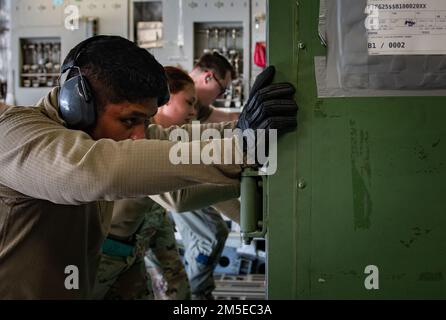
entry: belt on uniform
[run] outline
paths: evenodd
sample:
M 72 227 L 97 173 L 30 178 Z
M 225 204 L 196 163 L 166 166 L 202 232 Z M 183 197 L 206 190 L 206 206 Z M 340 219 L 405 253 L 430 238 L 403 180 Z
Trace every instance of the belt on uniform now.
M 134 254 L 134 250 L 135 246 L 134 245 L 130 245 L 117 240 L 112 239 L 107 237 L 103 243 L 102 248 L 102 253 L 112 256 L 125 257 L 131 256 Z

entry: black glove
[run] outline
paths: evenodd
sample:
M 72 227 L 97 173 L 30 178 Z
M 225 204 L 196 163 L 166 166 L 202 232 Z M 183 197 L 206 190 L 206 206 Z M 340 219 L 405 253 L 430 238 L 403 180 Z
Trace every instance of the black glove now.
M 250 129 L 276 129 L 280 133 L 287 130 L 293 129 L 297 127 L 297 122 L 296 117 L 298 108 L 293 98 L 295 91 L 294 86 L 289 83 L 285 83 L 271 84 L 275 74 L 275 67 L 269 66 L 257 77 L 252 89 L 247 103 L 244 107 L 236 127 L 243 130 Z
M 255 130 L 260 129 L 270 130 L 275 129 L 279 135 L 285 131 L 294 129 L 298 126 L 296 119 L 298 108 L 293 98 L 295 91 L 294 86 L 289 83 L 285 83 L 271 84 L 275 74 L 275 68 L 271 66 L 263 71 L 257 78 L 253 86 L 248 100 L 241 113 L 236 127 L 242 130 L 242 134 L 238 133 L 239 141 L 242 145 L 248 164 L 256 163 L 259 167 L 264 165 L 263 161 L 259 159 L 257 151 L 260 150 L 260 154 L 263 154 L 261 150 L 264 150 L 268 154 L 270 145 L 269 134 L 257 134 Z

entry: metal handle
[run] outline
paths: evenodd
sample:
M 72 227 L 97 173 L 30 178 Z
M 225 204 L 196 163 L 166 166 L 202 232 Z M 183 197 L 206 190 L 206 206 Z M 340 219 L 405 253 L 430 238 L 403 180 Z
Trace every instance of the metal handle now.
M 254 237 L 264 237 L 266 230 L 266 226 L 264 212 L 262 181 L 263 177 L 259 176 L 257 171 L 249 169 L 243 171 L 241 179 L 241 210 L 240 225 L 242 238 L 245 244 L 249 244 Z

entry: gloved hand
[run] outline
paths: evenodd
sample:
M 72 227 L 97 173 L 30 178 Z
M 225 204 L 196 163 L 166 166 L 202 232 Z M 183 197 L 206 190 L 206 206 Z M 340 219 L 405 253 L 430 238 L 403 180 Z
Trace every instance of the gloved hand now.
M 294 87 L 289 83 L 285 83 L 271 84 L 275 74 L 275 67 L 269 66 L 257 77 L 252 89 L 247 103 L 244 107 L 236 127 L 243 130 L 250 129 L 277 129 L 279 134 L 284 131 L 296 128 L 297 124 L 296 116 L 298 108 L 293 98 L 295 91 Z
M 264 129 L 268 131 L 271 129 L 276 129 L 278 134 L 297 127 L 297 121 L 296 119 L 298 108 L 293 98 L 295 91 L 294 87 L 289 83 L 285 83 L 271 84 L 275 74 L 275 68 L 271 66 L 263 71 L 257 78 L 253 86 L 247 103 L 244 107 L 236 127 L 240 129 L 244 132 L 237 135 L 245 155 L 248 164 L 255 164 L 262 167 L 265 164 L 266 158 L 261 159 L 259 154 L 269 154 L 270 141 L 269 134 L 262 134 L 256 129 Z

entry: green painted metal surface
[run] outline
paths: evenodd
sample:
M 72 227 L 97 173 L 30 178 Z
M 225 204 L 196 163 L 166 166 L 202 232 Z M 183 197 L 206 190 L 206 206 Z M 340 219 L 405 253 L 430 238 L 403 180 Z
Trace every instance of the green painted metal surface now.
M 268 299 L 381 299 L 446 298 L 446 146 L 446 97 L 348 98 L 317 98 L 313 57 L 325 55 L 325 50 L 319 41 L 317 29 L 320 1 L 312 0 L 269 0 L 269 62 L 278 67 L 277 81 L 291 81 L 297 86 L 296 99 L 300 107 L 298 132 L 281 137 L 279 145 L 278 172 L 265 183 L 267 201 L 268 227 L 267 239 L 268 253 Z M 369 290 L 365 288 L 365 267 L 374 264 L 379 270 L 379 289 Z
M 265 231 L 263 227 L 263 223 L 264 217 L 263 217 L 262 180 L 257 171 L 251 169 L 247 169 L 242 172 L 240 193 L 243 200 L 240 207 L 241 212 L 240 217 L 240 228 L 242 239 L 245 244 L 250 244 L 252 239 L 255 237 L 265 237 Z

